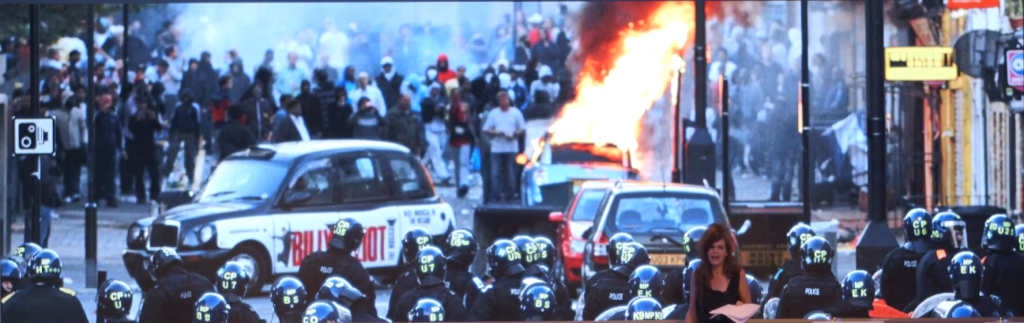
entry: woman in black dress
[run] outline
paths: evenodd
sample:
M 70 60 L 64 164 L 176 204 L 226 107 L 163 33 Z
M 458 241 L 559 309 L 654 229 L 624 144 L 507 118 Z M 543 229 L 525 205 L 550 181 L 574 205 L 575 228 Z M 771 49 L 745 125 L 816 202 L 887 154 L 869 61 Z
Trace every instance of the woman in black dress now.
M 694 273 L 691 279 L 690 304 L 686 319 L 686 323 L 723 322 L 731 322 L 728 318 L 721 316 L 711 320 L 710 311 L 731 304 L 740 305 L 750 302 L 750 293 L 745 271 L 741 268 L 737 259 L 734 254 L 735 246 L 730 236 L 731 232 L 725 225 L 717 223 L 708 227 L 700 241 L 700 255 L 702 262 Z

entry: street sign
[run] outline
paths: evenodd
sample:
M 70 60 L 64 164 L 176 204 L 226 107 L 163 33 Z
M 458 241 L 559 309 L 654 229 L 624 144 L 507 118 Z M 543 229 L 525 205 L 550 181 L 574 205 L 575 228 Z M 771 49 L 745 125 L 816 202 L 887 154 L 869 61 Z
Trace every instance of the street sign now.
M 55 138 L 54 129 L 54 119 L 50 118 L 20 118 L 14 117 L 14 126 L 15 134 L 14 139 L 15 155 L 45 155 L 54 153 L 54 142 Z
M 1009 86 L 1018 88 L 1020 90 L 1024 90 L 1024 64 L 1024 49 L 1016 49 L 1014 50 L 1007 50 L 1006 54 L 1007 70 L 1007 81 Z
M 958 69 L 953 56 L 953 47 L 926 46 L 928 47 L 885 47 L 885 80 L 890 81 L 946 81 L 956 79 L 958 75 Z

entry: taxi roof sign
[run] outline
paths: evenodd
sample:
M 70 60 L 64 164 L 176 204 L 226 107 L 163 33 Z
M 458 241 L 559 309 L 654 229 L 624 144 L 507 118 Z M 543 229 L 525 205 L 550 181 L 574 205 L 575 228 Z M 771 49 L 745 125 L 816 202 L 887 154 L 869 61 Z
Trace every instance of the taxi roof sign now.
M 885 80 L 890 81 L 948 81 L 958 78 L 958 69 L 953 56 L 954 51 L 952 47 L 929 46 L 925 47 L 885 47 Z

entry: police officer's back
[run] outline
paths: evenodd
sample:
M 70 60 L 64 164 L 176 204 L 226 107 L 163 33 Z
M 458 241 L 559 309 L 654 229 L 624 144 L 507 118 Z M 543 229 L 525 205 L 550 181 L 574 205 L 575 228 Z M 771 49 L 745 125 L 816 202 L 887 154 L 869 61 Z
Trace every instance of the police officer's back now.
M 376 297 L 374 285 L 369 274 L 358 259 L 352 256 L 353 252 L 357 250 L 361 244 L 365 233 L 363 226 L 356 220 L 349 218 L 338 220 L 332 230 L 332 238 L 326 251 L 314 252 L 303 259 L 297 276 L 305 287 L 314 290 L 323 284 L 330 275 L 339 275 L 346 278 L 350 283 L 365 294 L 373 304 Z M 307 301 L 311 301 L 316 295 L 307 295 Z M 370 314 L 377 316 L 375 307 Z
M 463 229 L 458 229 L 450 233 L 446 241 L 446 250 L 444 250 L 447 257 L 447 268 L 445 274 L 445 281 L 449 288 L 463 299 L 466 306 L 472 306 L 478 296 L 486 286 L 482 280 L 470 272 L 470 268 L 475 258 L 478 246 L 473 235 L 469 230 Z
M 831 271 L 831 266 L 834 256 L 834 252 L 831 246 L 823 237 L 811 237 L 801 247 L 800 258 L 804 274 L 790 280 L 783 289 L 780 299 L 778 318 L 791 318 L 798 319 L 813 311 L 833 306 L 841 300 L 841 287 Z
M 881 277 L 881 294 L 887 305 L 896 309 L 903 309 L 915 299 L 917 290 L 916 279 L 918 261 L 928 252 L 928 239 L 930 238 L 932 217 L 925 209 L 916 208 L 909 211 L 903 218 L 903 229 L 906 241 L 903 245 L 890 251 L 883 261 Z
M 375 315 L 370 314 L 369 306 L 374 308 L 375 304 L 367 303 L 367 299 L 363 293 L 342 277 L 338 276 L 331 276 L 323 284 L 316 295 L 316 300 L 331 301 L 335 302 L 349 309 L 351 313 L 353 322 L 386 322 Z
M 659 302 L 659 305 L 664 292 L 664 277 L 657 268 L 649 265 L 638 266 L 630 275 L 628 281 L 629 294 L 627 298 L 631 301 L 625 305 L 621 305 L 610 308 L 599 314 L 596 320 L 605 320 L 618 321 L 627 319 L 625 314 L 628 309 L 629 304 L 634 300 L 640 298 L 650 298 Z
M 418 281 L 418 285 L 400 298 L 394 310 L 396 315 L 391 319 L 395 322 L 407 322 L 407 315 L 400 315 L 404 313 L 411 312 L 420 298 L 432 298 L 437 300 L 444 306 L 447 321 L 464 321 L 466 317 L 466 310 L 462 298 L 446 287 L 444 283 L 446 258 L 439 248 L 429 246 L 420 250 L 415 257 L 414 265 Z
M 670 271 L 665 277 L 665 289 L 662 301 L 663 304 L 676 304 L 680 305 L 686 302 L 683 296 L 690 291 L 683 289 L 683 285 L 689 284 L 683 281 L 683 273 L 688 266 L 681 266 Z M 699 242 L 707 228 L 703 226 L 697 226 L 688 230 L 684 233 L 682 242 L 687 261 L 691 261 L 695 259 L 699 259 Z
M 768 293 L 764 298 L 765 301 L 772 298 L 780 297 L 783 289 L 790 280 L 804 274 L 801 263 L 800 250 L 802 244 L 812 237 L 816 235 L 809 225 L 802 223 L 798 223 L 791 228 L 787 233 L 787 249 L 789 258 L 770 280 Z
M 981 292 L 981 286 L 983 271 L 980 258 L 970 251 L 962 251 L 952 257 L 948 269 L 948 276 L 951 283 L 955 300 L 962 301 L 971 305 L 984 317 L 1007 317 L 1014 316 L 1009 304 L 1004 305 L 998 297 L 987 295 Z
M 944 292 L 951 292 L 952 288 L 947 271 L 951 258 L 957 251 L 966 247 L 965 224 L 958 215 L 952 212 L 941 212 L 933 217 L 931 232 L 931 242 L 935 249 L 927 252 L 918 263 L 916 278 L 917 291 L 915 299 L 905 308 L 903 312 L 911 312 L 919 303 L 932 296 Z
M 825 309 L 825 311 L 835 317 L 844 318 L 870 318 L 869 311 L 873 310 L 873 301 L 876 289 L 875 283 L 870 274 L 863 270 L 855 270 L 846 275 L 842 282 L 842 300 L 830 308 Z
M 623 246 L 629 243 L 635 242 L 634 238 L 629 233 L 620 232 L 612 235 L 605 247 L 606 249 L 607 260 L 609 267 L 599 271 L 588 279 L 584 284 L 584 293 L 594 284 L 604 278 L 615 274 L 614 273 L 613 269 L 620 265 L 620 257 L 619 252 Z
M 242 298 L 246 295 L 251 280 L 250 273 L 244 269 L 240 263 L 231 261 L 228 262 L 218 270 L 215 285 L 217 292 L 223 297 L 230 307 L 228 319 L 228 323 L 257 323 L 261 321 L 260 317 L 250 305 L 244 302 Z
M 271 302 L 274 307 L 275 314 L 280 322 L 285 323 L 298 323 L 302 322 L 303 312 L 309 303 L 307 290 L 297 278 L 289 276 L 285 276 L 277 280 L 272 288 L 271 295 Z
M 540 278 L 547 283 L 555 294 L 557 300 L 556 317 L 560 320 L 572 320 L 574 315 L 571 309 L 571 301 L 568 290 L 559 277 L 554 277 L 551 269 L 554 265 L 555 249 L 553 242 L 549 239 L 542 236 L 532 238 L 531 249 L 524 253 L 524 259 L 531 259 L 530 263 L 526 265 L 524 276 L 531 276 Z
M 133 304 L 134 296 L 129 286 L 124 282 L 117 280 L 108 280 L 98 289 L 97 298 L 97 311 L 107 323 L 125 323 L 136 322 L 129 317 Z
M 524 269 L 521 263 L 522 255 L 514 243 L 506 239 L 498 239 L 486 251 L 488 262 L 488 274 L 496 280 L 477 298 L 469 312 L 469 321 L 517 321 L 522 319 L 519 298 Z
M 191 322 L 195 303 L 203 293 L 214 291 L 214 287 L 206 277 L 184 270 L 181 258 L 174 249 L 164 248 L 157 251 L 151 256 L 150 272 L 156 279 L 156 285 L 146 295 L 140 314 L 139 321 L 143 323 L 156 322 L 164 323 L 169 322 Z
M 402 263 L 400 269 L 402 273 L 397 279 L 390 296 L 387 317 L 395 322 L 397 316 L 405 316 L 405 313 L 400 313 L 395 311 L 398 301 L 408 292 L 415 288 L 418 284 L 415 267 L 417 262 L 416 255 L 420 250 L 430 245 L 431 238 L 428 232 L 421 228 L 413 228 L 405 233 L 402 242 Z
M 699 256 L 689 262 L 689 264 L 685 267 L 679 280 L 679 284 L 681 284 L 681 288 L 683 291 L 682 297 L 673 310 L 667 315 L 665 319 L 672 320 L 685 320 L 690 304 L 690 293 L 691 285 L 690 283 L 694 273 L 700 265 L 702 261 Z M 669 282 L 666 279 L 666 284 Z
M 58 287 L 58 283 L 62 278 L 62 263 L 58 254 L 52 250 L 44 249 L 37 254 L 28 265 L 29 274 L 32 284 L 31 286 L 8 295 L 2 299 L 2 309 L 0 309 L 0 317 L 6 322 L 43 322 L 84 323 L 89 322 L 81 303 L 75 296 L 75 292 L 69 289 Z
M 996 214 L 986 221 L 984 230 L 983 245 L 989 253 L 982 261 L 984 269 L 981 289 L 985 294 L 998 296 L 1004 304 L 1010 306 L 1017 315 L 1024 314 L 1024 276 L 1024 257 L 1015 252 L 1017 242 L 1017 238 L 1014 234 L 1014 225 L 1012 219 L 1002 214 Z
M 629 275 L 639 266 L 648 264 L 650 260 L 646 247 L 638 243 L 632 242 L 622 246 L 619 251 L 619 261 L 620 265 L 612 269 L 612 273 L 594 282 L 585 294 L 585 304 L 583 314 L 583 320 L 593 320 L 604 311 L 615 306 L 627 304 L 629 300 L 628 296 L 630 292 L 628 284 Z
M 200 323 L 228 323 L 230 315 L 231 307 L 222 295 L 213 292 L 201 295 L 194 305 L 192 313 L 196 313 L 192 317 L 195 319 L 191 322 Z

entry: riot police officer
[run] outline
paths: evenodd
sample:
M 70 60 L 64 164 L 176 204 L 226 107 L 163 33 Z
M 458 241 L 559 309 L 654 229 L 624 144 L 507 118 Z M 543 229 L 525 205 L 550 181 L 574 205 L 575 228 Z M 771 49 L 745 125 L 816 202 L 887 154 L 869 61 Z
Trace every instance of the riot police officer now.
M 628 281 L 628 299 L 632 300 L 639 297 L 649 297 L 659 301 L 663 295 L 664 281 L 663 276 L 657 268 L 649 265 L 641 265 L 634 270 L 630 275 Z M 621 321 L 626 319 L 625 312 L 628 305 L 618 305 L 610 308 L 599 314 L 595 320 L 600 321 L 604 321 L 608 320 L 615 321 Z
M 947 271 L 951 258 L 957 251 L 966 247 L 966 241 L 965 222 L 961 220 L 960 216 L 952 212 L 947 211 L 935 215 L 932 221 L 931 234 L 931 242 L 935 249 L 927 252 L 917 264 L 916 281 L 917 290 L 915 299 L 905 308 L 904 312 L 911 312 L 921 302 L 937 293 L 953 291 L 949 280 Z
M 0 289 L 0 298 L 4 297 L 11 293 L 13 293 L 17 284 L 22 279 L 22 271 L 16 262 L 10 259 L 0 260 L 0 283 L 2 283 L 2 289 Z
M 822 237 L 811 237 L 800 248 L 801 269 L 805 273 L 790 280 L 783 289 L 780 299 L 778 318 L 789 318 L 800 319 L 812 311 L 830 307 L 841 301 L 841 287 L 830 270 L 834 257 L 833 247 Z
M 665 277 L 665 288 L 662 300 L 663 304 L 675 304 L 680 305 L 684 303 L 683 295 L 690 291 L 682 289 L 683 285 L 690 282 L 683 282 L 683 273 L 688 266 L 681 266 L 670 271 Z M 697 226 L 688 230 L 684 233 L 682 243 L 687 260 L 699 259 L 699 242 L 707 228 L 703 226 Z
M 192 319 L 192 313 L 197 300 L 204 293 L 214 291 L 214 286 L 205 277 L 185 270 L 181 259 L 175 250 L 168 248 L 162 248 L 151 255 L 149 272 L 155 278 L 156 284 L 147 294 L 141 309 L 139 321 L 143 323 L 156 322 L 186 322 Z
M 352 322 L 352 316 L 350 311 L 339 304 L 329 301 L 318 300 L 311 303 L 305 311 L 301 318 L 301 322 L 333 323 Z
M 870 318 L 869 311 L 873 310 L 873 301 L 876 289 L 874 281 L 872 277 L 867 271 L 861 270 L 855 270 L 846 275 L 842 282 L 842 301 L 825 311 L 836 317 L 845 318 Z
M 420 298 L 417 302 L 412 310 L 407 314 L 408 322 L 445 322 L 446 319 L 444 307 L 436 299 L 428 298 Z
M 802 269 L 800 253 L 802 244 L 812 237 L 816 235 L 809 225 L 801 222 L 793 226 L 787 233 L 787 249 L 789 258 L 771 279 L 769 286 L 768 294 L 766 295 L 765 300 L 776 297 L 780 297 L 783 289 L 792 278 L 805 274 Z
M 332 237 L 327 250 L 314 252 L 303 259 L 299 269 L 298 276 L 304 286 L 311 288 L 321 287 L 328 276 L 339 275 L 346 278 L 350 283 L 361 291 L 368 298 L 370 303 L 375 303 L 376 296 L 374 286 L 370 276 L 359 260 L 351 255 L 362 245 L 365 232 L 364 227 L 357 221 L 351 218 L 346 218 L 338 221 L 332 229 Z M 377 316 L 376 307 L 371 309 L 371 315 Z M 312 301 L 315 295 L 307 295 L 307 301 Z
M 516 321 L 521 320 L 521 310 L 519 305 L 520 285 L 523 279 L 523 274 L 525 270 L 522 265 L 522 256 L 514 242 L 506 239 L 498 239 L 486 251 L 488 262 L 488 275 L 495 279 L 492 285 L 479 296 L 470 310 L 468 321 Z
M 444 285 L 446 259 L 441 250 L 433 246 L 427 246 L 420 250 L 416 255 L 412 264 L 415 269 L 418 285 L 401 297 L 393 311 L 396 315 L 391 319 L 395 322 L 405 322 L 408 316 L 401 313 L 409 313 L 421 298 L 428 297 L 438 300 L 445 309 L 447 321 L 464 321 L 466 317 L 466 310 L 463 304 L 463 299 Z
M 625 320 L 630 321 L 664 320 L 661 304 L 656 300 L 650 297 L 638 297 L 629 301 L 625 313 Z
M 471 231 L 464 229 L 457 229 L 450 233 L 445 244 L 446 250 L 443 250 L 447 256 L 447 267 L 445 275 L 445 281 L 449 288 L 464 299 L 463 305 L 472 306 L 473 303 L 486 286 L 482 280 L 470 272 L 470 267 L 474 261 L 477 251 L 478 246 Z
M 98 289 L 97 298 L 97 311 L 104 319 L 108 323 L 128 323 L 136 321 L 129 318 L 131 310 L 133 304 L 134 296 L 129 286 L 124 282 L 117 280 L 108 280 Z
M 521 314 L 524 321 L 551 321 L 558 320 L 556 309 L 560 307 L 553 290 L 549 287 L 543 284 L 534 284 L 524 288 L 520 296 L 520 304 Z
M 294 277 L 286 276 L 281 278 L 273 285 L 271 293 L 271 301 L 274 307 L 275 313 L 281 323 L 298 323 L 302 322 L 302 316 L 307 304 L 308 294 L 302 282 Z
M 48 249 L 44 249 L 36 254 L 28 264 L 29 279 L 33 283 L 30 287 L 19 290 L 3 298 L 0 310 L 0 316 L 6 322 L 43 322 L 84 323 L 88 322 L 83 306 L 75 296 L 75 292 L 67 288 L 59 287 L 58 283 L 62 280 L 62 261 L 57 253 Z
M 999 298 L 981 293 L 981 285 L 983 273 L 982 262 L 972 251 L 962 251 L 953 256 L 948 267 L 948 276 L 951 283 L 955 300 L 942 302 L 937 308 L 941 308 L 943 303 L 962 301 L 971 305 L 984 317 L 1010 317 L 1014 314 L 1010 304 L 1002 303 Z
M 932 217 L 925 209 L 916 208 L 909 211 L 903 218 L 903 228 L 905 241 L 902 246 L 894 249 L 887 254 L 883 263 L 881 277 L 881 295 L 887 305 L 896 309 L 903 309 L 916 298 L 917 282 L 916 277 L 918 261 L 929 251 L 928 239 L 930 238 Z
M 611 274 L 606 276 L 591 284 L 591 288 L 585 292 L 585 305 L 583 311 L 583 320 L 593 320 L 604 311 L 615 306 L 625 304 L 629 302 L 628 296 L 630 292 L 628 284 L 629 275 L 639 266 L 649 264 L 650 259 L 647 250 L 642 244 L 631 242 L 621 246 L 618 251 L 620 265 L 613 268 Z
M 28 275 L 28 266 L 33 258 L 41 251 L 44 249 L 37 244 L 29 241 L 18 246 L 15 250 L 12 256 L 21 259 L 20 264 L 23 274 L 21 280 L 15 285 L 15 289 L 18 290 L 28 288 L 32 286 L 31 275 Z M 58 288 L 63 286 L 63 280 L 57 284 Z
M 376 305 L 367 303 L 367 299 L 363 293 L 342 277 L 334 275 L 328 278 L 320 288 L 316 296 L 316 300 L 332 301 L 349 309 L 351 313 L 353 322 L 386 322 L 383 320 L 370 314 L 368 308 Z
M 194 322 L 199 323 L 228 323 L 231 309 L 231 307 L 222 295 L 213 292 L 203 294 L 194 305 Z
M 680 288 L 683 290 L 682 295 L 672 311 L 667 315 L 665 319 L 672 320 L 685 320 L 687 315 L 690 304 L 690 284 L 694 273 L 700 265 L 702 261 L 700 258 L 695 258 L 689 262 L 682 272 L 682 276 L 679 280 Z M 753 302 L 753 294 L 751 294 L 752 298 Z
M 524 253 L 524 259 L 532 260 L 526 266 L 524 276 L 530 276 L 539 278 L 548 284 L 556 296 L 558 307 L 555 315 L 560 320 L 572 320 L 574 314 L 571 309 L 571 300 L 567 289 L 560 279 L 553 277 L 551 270 L 554 264 L 555 251 L 553 242 L 549 239 L 542 236 L 531 238 Z M 521 246 L 519 250 L 524 250 Z
M 978 318 L 982 316 L 971 304 L 961 301 L 952 301 L 948 302 L 944 302 L 939 304 L 933 312 L 933 317 L 946 318 Z
M 253 308 L 241 299 L 246 295 L 251 279 L 249 272 L 238 262 L 230 261 L 219 269 L 217 273 L 215 286 L 217 291 L 228 303 L 230 310 L 228 322 L 233 323 L 258 323 L 260 318 Z
M 584 283 L 584 294 L 595 283 L 606 277 L 613 275 L 613 269 L 620 265 L 620 257 L 619 252 L 624 244 L 635 242 L 634 238 L 629 233 L 620 232 L 613 235 L 609 240 L 605 247 L 609 268 L 597 272 Z
M 428 232 L 421 228 L 413 228 L 405 233 L 402 242 L 402 264 L 399 269 L 401 273 L 397 279 L 390 295 L 387 317 L 393 321 L 399 316 L 405 316 L 405 313 L 396 312 L 395 309 L 401 297 L 418 285 L 418 281 L 415 268 L 417 263 L 416 254 L 422 249 L 430 245 L 431 238 Z
M 986 294 L 998 296 L 1004 304 L 1010 305 L 1016 314 L 1024 313 L 1024 277 L 1020 277 L 1024 270 L 1024 256 L 1014 252 L 1017 239 L 1014 235 L 1014 221 L 1004 214 L 997 214 L 992 216 L 986 221 L 984 229 L 983 244 L 989 255 L 982 259 L 984 270 L 981 291 Z
M 761 287 L 760 283 L 754 276 L 750 274 L 746 274 L 745 277 L 747 281 L 750 292 L 750 298 L 752 303 L 761 304 L 763 301 L 763 296 L 764 292 Z

